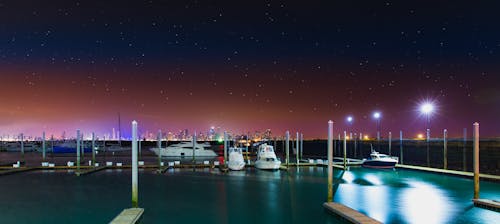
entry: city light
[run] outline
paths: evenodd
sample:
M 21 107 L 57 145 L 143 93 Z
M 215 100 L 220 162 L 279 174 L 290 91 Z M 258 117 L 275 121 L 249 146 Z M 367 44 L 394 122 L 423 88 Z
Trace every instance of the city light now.
M 380 112 L 375 112 L 374 111 L 373 116 L 375 119 L 379 119 L 381 116 Z
M 353 117 L 352 116 L 348 116 L 346 120 L 347 120 L 347 122 L 351 123 L 353 121 Z

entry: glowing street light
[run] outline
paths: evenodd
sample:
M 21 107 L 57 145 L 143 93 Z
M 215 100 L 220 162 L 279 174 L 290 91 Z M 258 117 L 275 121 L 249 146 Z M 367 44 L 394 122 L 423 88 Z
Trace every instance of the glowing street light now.
M 430 141 L 430 117 L 434 110 L 434 106 L 432 103 L 428 102 L 424 102 L 420 107 L 420 112 L 424 115 L 426 116 L 426 133 L 427 151 L 427 165 L 429 168 L 430 164 L 430 156 L 429 151 L 430 145 L 429 147 Z
M 373 113 L 373 117 L 376 121 L 377 131 L 377 147 L 379 151 L 380 149 L 380 123 L 381 113 L 377 111 Z

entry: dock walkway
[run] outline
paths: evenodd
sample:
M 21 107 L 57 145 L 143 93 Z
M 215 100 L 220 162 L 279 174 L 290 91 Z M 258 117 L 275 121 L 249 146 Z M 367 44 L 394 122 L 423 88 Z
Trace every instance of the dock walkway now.
M 109 223 L 112 224 L 134 224 L 138 222 L 141 218 L 144 212 L 144 209 L 142 208 L 127 208 L 129 209 L 125 209 Z
M 380 224 L 382 223 L 378 221 L 359 212 L 351 208 L 341 204 L 332 202 L 325 202 L 323 205 L 326 209 L 335 214 L 343 218 L 352 223 L 357 224 Z
M 448 170 L 436 168 L 425 167 L 408 165 L 396 164 L 396 167 L 399 168 L 410 169 L 423 171 L 440 173 L 453 175 L 462 176 L 473 177 L 475 173 L 471 172 L 452 170 Z M 487 174 L 479 174 L 480 178 L 493 180 L 498 181 L 500 181 L 500 176 L 493 175 Z

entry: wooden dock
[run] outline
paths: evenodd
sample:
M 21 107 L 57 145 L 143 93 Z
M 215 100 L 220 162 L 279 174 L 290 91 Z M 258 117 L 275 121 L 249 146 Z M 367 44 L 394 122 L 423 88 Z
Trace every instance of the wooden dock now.
M 125 209 L 109 223 L 112 224 L 134 224 L 138 222 L 141 218 L 144 212 L 144 209 L 142 208 L 127 208 L 129 209 Z
M 85 170 L 78 172 L 76 172 L 76 176 L 81 176 L 89 174 L 103 170 L 108 168 L 109 167 L 103 166 L 101 167 L 93 168 Z
M 499 201 L 484 199 L 473 199 L 474 206 L 484 208 L 495 211 L 499 212 L 500 210 L 500 203 Z
M 351 208 L 341 204 L 332 202 L 324 202 L 323 207 L 334 214 L 339 216 L 352 223 L 357 224 L 380 224 L 382 223 L 378 221 L 359 212 Z
M 23 168 L 12 168 L 8 170 L 0 172 L 0 176 L 13 174 L 23 172 L 32 171 L 30 170 L 34 170 L 37 169 L 32 167 L 30 168 L 25 167 Z
M 448 170 L 436 168 L 425 167 L 408 165 L 396 164 L 396 167 L 399 168 L 410 169 L 423 171 L 439 173 L 454 175 L 459 176 L 473 177 L 474 173 L 473 172 L 469 172 L 453 170 Z M 500 176 L 493 175 L 487 174 L 479 174 L 480 178 L 484 179 L 488 179 L 496 181 L 500 181 Z

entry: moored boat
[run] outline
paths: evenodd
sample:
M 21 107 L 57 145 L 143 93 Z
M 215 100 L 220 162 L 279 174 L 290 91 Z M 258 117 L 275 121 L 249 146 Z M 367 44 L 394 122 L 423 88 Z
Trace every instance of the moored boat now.
M 255 167 L 259 169 L 268 170 L 278 170 L 280 167 L 281 163 L 276 156 L 273 146 L 268 145 L 265 143 L 260 145 L 258 151 L 257 155 L 257 159 L 255 163 Z
M 241 170 L 245 167 L 245 163 L 242 152 L 242 148 L 234 147 L 230 147 L 229 149 L 229 153 L 228 168 L 232 170 Z
M 386 169 L 394 168 L 398 161 L 397 157 L 391 157 L 385 154 L 382 154 L 375 151 L 372 151 L 369 158 L 363 159 L 362 164 L 363 167 L 374 168 L 388 168 Z

